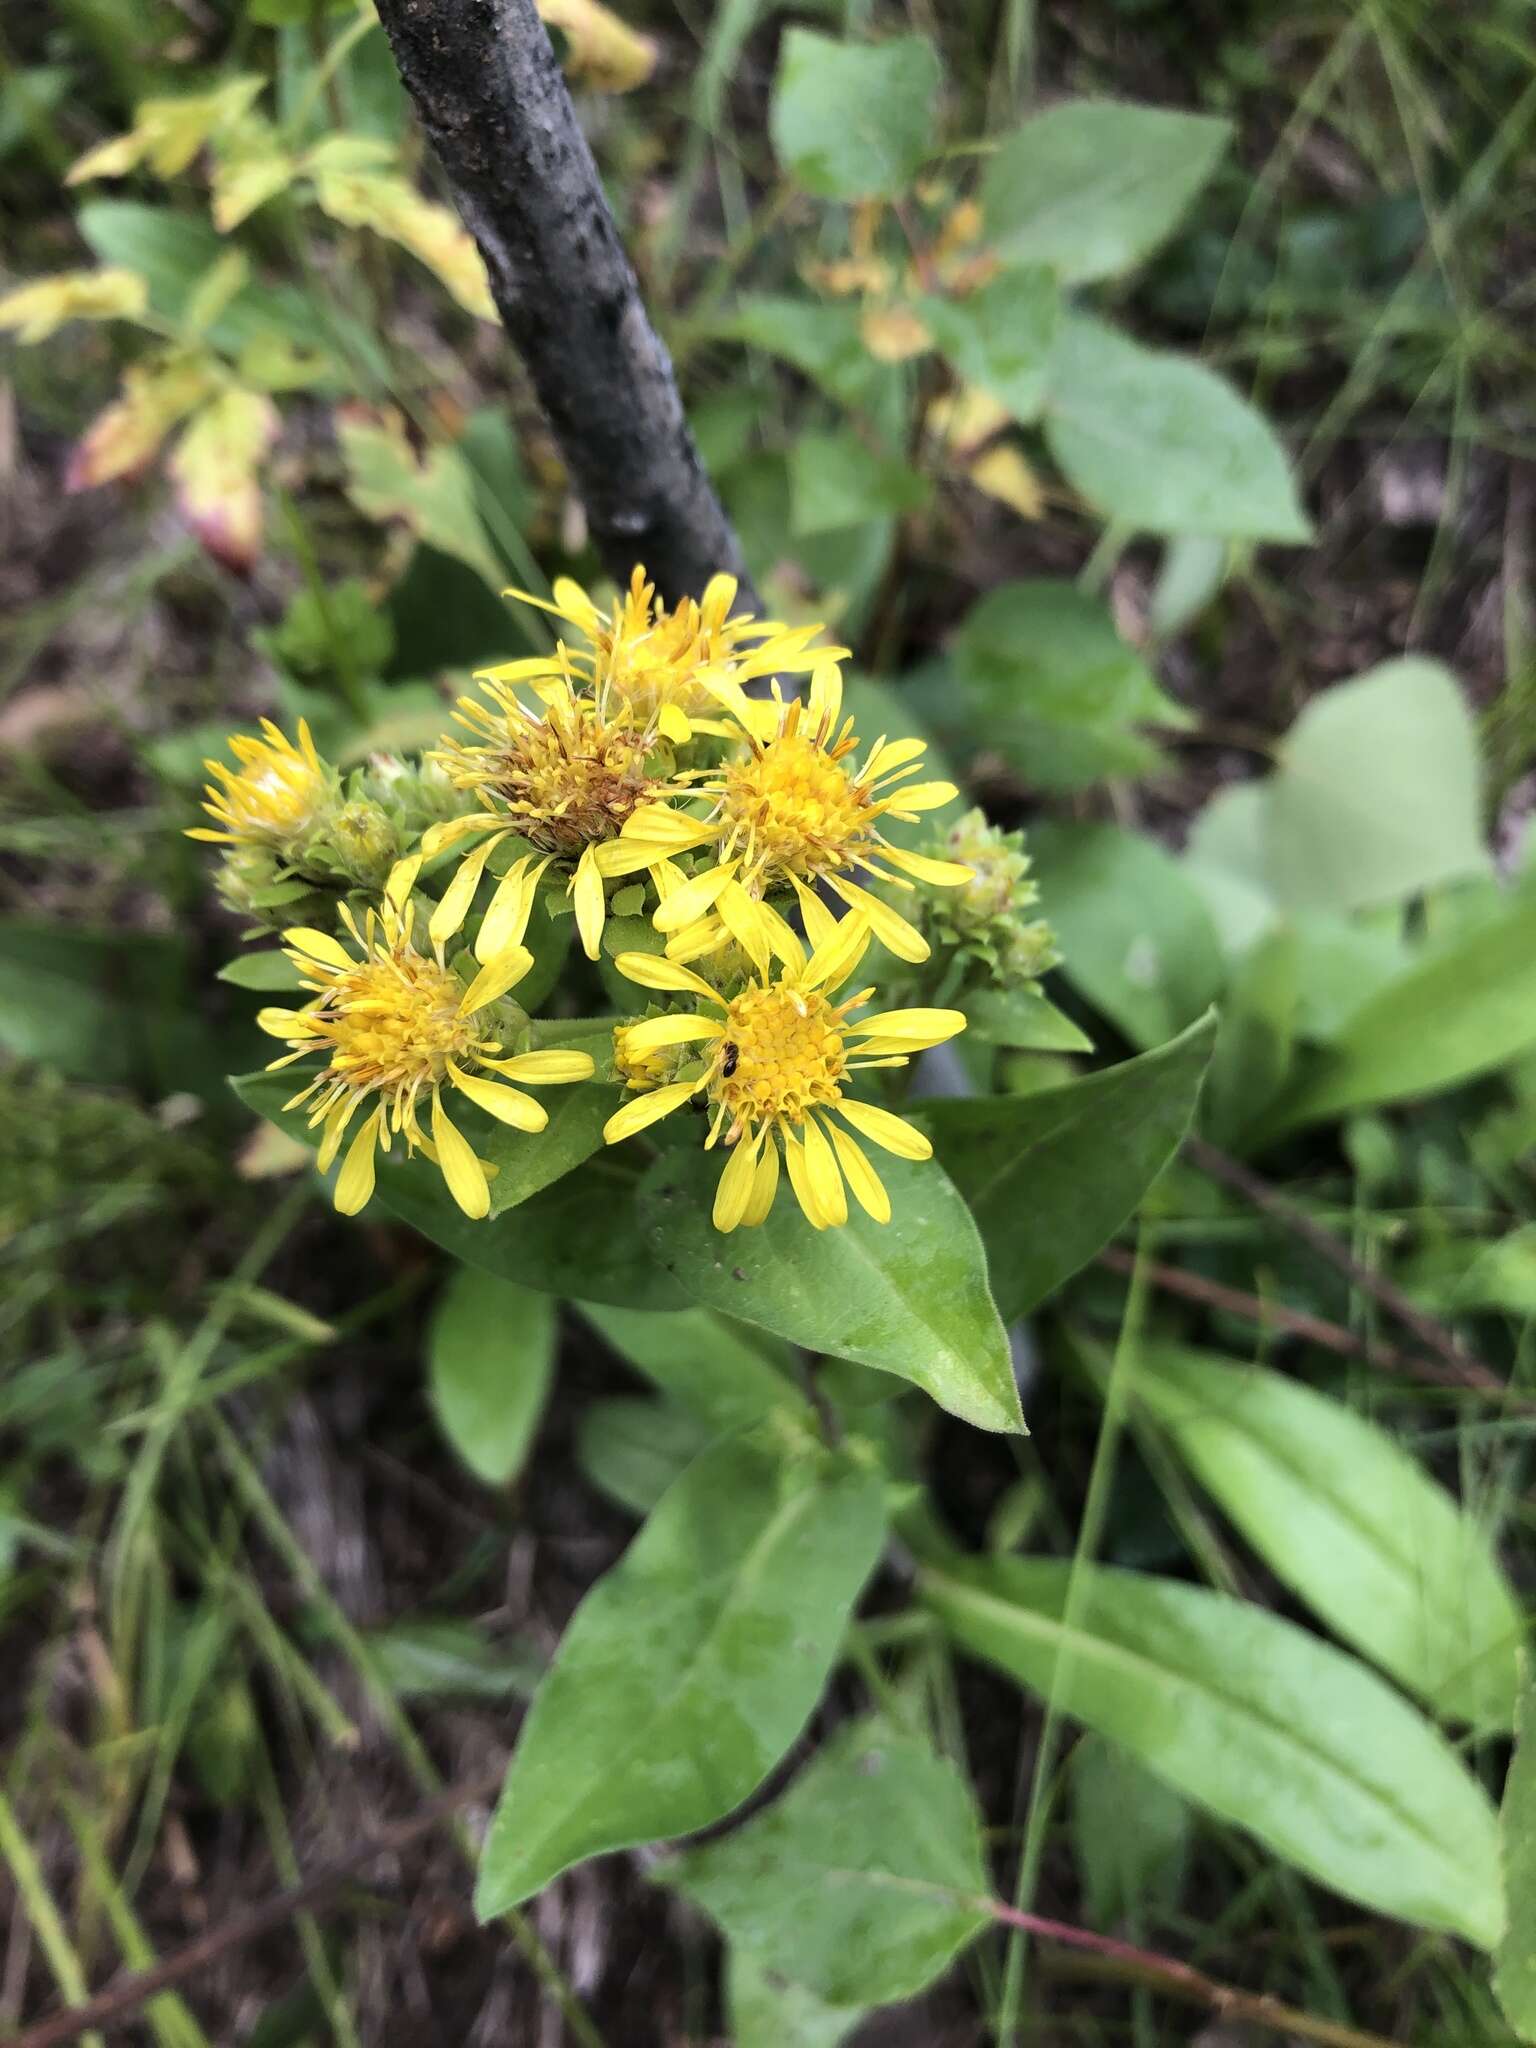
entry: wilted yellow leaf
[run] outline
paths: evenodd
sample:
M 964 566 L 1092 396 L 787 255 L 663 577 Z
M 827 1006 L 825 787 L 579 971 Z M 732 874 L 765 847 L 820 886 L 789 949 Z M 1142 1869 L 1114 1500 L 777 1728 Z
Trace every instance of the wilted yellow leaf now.
M 967 467 L 970 481 L 992 498 L 1008 506 L 1027 521 L 1036 521 L 1043 515 L 1045 504 L 1042 488 L 1035 472 L 1017 449 L 1005 443 L 999 443 L 975 458 Z
M 66 272 L 18 287 L 0 298 L 0 330 L 16 330 L 21 343 L 36 343 L 48 339 L 60 326 L 73 319 L 136 318 L 144 312 L 148 300 L 145 280 L 133 271 L 121 268 L 105 268 L 92 271 Z
M 632 90 L 647 82 L 655 67 L 658 52 L 655 40 L 632 29 L 599 0 L 538 0 L 538 11 L 547 25 L 558 28 L 567 40 L 566 67 L 572 79 L 596 91 L 618 93 Z
M 828 262 L 807 264 L 803 273 L 807 281 L 820 290 L 835 296 L 885 292 L 891 281 L 890 266 L 879 258 L 853 256 Z
M 283 149 L 267 123 L 252 123 L 238 131 L 230 146 L 220 152 L 211 172 L 212 212 L 214 223 L 221 233 L 229 233 L 275 195 L 287 188 L 299 173 L 299 162 Z
M 177 487 L 178 505 L 185 519 L 208 552 L 235 570 L 248 571 L 260 553 L 263 517 L 257 470 L 279 429 L 279 416 L 268 398 L 252 391 L 231 387 L 196 414 L 171 456 L 168 469 Z
M 881 306 L 867 306 L 861 317 L 860 329 L 865 345 L 876 359 L 885 362 L 900 362 L 925 352 L 932 347 L 932 337 L 927 327 L 912 308 L 899 302 Z
M 65 490 L 73 492 L 139 473 L 151 460 L 169 431 L 209 393 L 212 381 L 206 362 L 198 358 L 176 357 L 153 365 L 130 368 L 124 375 L 121 395 L 101 412 L 72 451 L 65 477 Z
M 160 178 L 172 178 L 185 169 L 210 138 L 242 118 L 264 87 L 263 78 L 244 75 L 211 92 L 199 95 L 149 99 L 138 104 L 132 129 L 89 150 L 71 167 L 65 182 L 71 186 L 99 178 L 122 177 L 145 162 Z
M 976 386 L 963 386 L 934 403 L 929 418 L 930 424 L 948 448 L 958 453 L 975 450 L 1011 423 L 1011 416 L 1001 403 Z
M 324 172 L 314 178 L 316 196 L 323 211 L 343 226 L 366 228 L 406 248 L 437 275 L 460 305 L 480 318 L 494 321 L 497 317 L 482 259 L 471 237 L 451 212 L 425 198 L 403 179 L 390 174 Z

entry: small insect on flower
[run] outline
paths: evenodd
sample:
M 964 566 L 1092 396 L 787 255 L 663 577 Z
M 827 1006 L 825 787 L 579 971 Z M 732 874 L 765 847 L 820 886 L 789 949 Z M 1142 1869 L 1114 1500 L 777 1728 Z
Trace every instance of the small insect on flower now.
M 697 995 L 711 1010 L 669 1014 L 620 1027 L 631 1075 L 645 1053 L 699 1044 L 705 1051 L 693 1074 L 640 1092 L 610 1118 L 603 1133 L 608 1144 L 619 1142 L 699 1096 L 712 1110 L 706 1147 L 723 1140 L 729 1154 L 714 1197 L 713 1222 L 723 1233 L 765 1221 L 779 1181 L 781 1149 L 796 1200 L 815 1229 L 847 1222 L 847 1189 L 875 1221 L 888 1222 L 891 1212 L 886 1190 L 854 1133 L 908 1160 L 930 1157 L 932 1145 L 920 1131 L 892 1112 L 846 1093 L 852 1077 L 865 1068 L 902 1066 L 910 1056 L 953 1036 L 966 1026 L 963 1012 L 941 1009 L 904 1009 L 853 1020 L 874 992 L 867 988 L 837 1002 L 833 999 L 861 962 L 872 936 L 866 920 L 851 915 L 836 923 L 808 958 L 791 933 L 779 941 L 780 971 L 749 982 L 729 999 L 680 962 L 641 952 L 619 954 L 615 964 L 628 978 L 649 989 Z
M 186 837 L 239 847 L 257 847 L 286 851 L 310 829 L 330 802 L 337 779 L 316 752 L 307 722 L 299 720 L 297 748 L 269 719 L 261 719 L 261 737 L 234 735 L 227 743 L 239 766 L 233 769 L 212 759 L 203 764 L 216 781 L 206 787 L 204 809 L 220 829 L 189 827 Z
M 487 1167 L 448 1115 L 443 1096 L 449 1089 L 510 1127 L 533 1133 L 549 1121 L 543 1106 L 508 1080 L 549 1086 L 586 1080 L 594 1071 L 586 1053 L 551 1049 L 506 1056 L 498 1039 L 487 1034 L 487 1011 L 518 983 L 533 961 L 526 948 L 515 942 L 484 963 L 467 987 L 445 961 L 440 940 L 424 953 L 415 942 L 416 913 L 410 894 L 421 860 L 413 855 L 392 870 L 379 908 L 368 911 L 360 927 L 346 904 L 341 909 L 353 950 L 322 931 L 298 927 L 285 933 L 290 956 L 314 997 L 299 1010 L 264 1008 L 256 1021 L 292 1049 L 271 1065 L 277 1069 L 317 1052 L 327 1055 L 326 1068 L 284 1108 L 308 1104 L 310 1129 L 323 1128 L 318 1164 L 327 1170 L 360 1108 L 368 1112 L 351 1139 L 335 1188 L 336 1209 L 351 1215 L 364 1207 L 374 1191 L 376 1150 L 389 1151 L 395 1135 L 436 1163 L 455 1201 L 466 1214 L 479 1219 L 490 1211 Z M 430 1136 L 421 1127 L 422 1112 L 429 1112 Z
M 635 861 L 707 849 L 707 864 L 663 899 L 653 921 L 670 936 L 672 957 L 694 958 L 736 939 L 765 971 L 779 919 L 764 899 L 775 891 L 796 896 L 814 941 L 832 920 L 813 892 L 821 882 L 870 924 L 876 936 L 896 955 L 913 963 L 928 958 L 929 944 L 913 924 L 862 885 L 857 876 L 911 888 L 910 876 L 933 886 L 955 886 L 970 880 L 970 868 L 892 846 L 880 829 L 883 818 L 910 821 L 949 802 L 957 792 L 948 782 L 908 783 L 926 749 L 922 740 L 876 741 L 859 767 L 850 763 L 857 745 L 852 719 L 842 720 L 842 677 L 834 661 L 816 667 L 807 700 L 779 703 L 775 730 L 765 739 L 754 716 L 743 728 L 745 746 L 738 757 L 706 772 L 670 799 L 636 806 L 604 868 L 616 872 L 626 853 Z M 707 817 L 679 807 L 694 795 L 712 800 Z

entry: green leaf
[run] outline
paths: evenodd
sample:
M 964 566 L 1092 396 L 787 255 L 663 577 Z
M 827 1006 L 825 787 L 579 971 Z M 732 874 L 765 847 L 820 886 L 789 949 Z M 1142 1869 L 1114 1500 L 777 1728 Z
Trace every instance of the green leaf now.
M 726 1964 L 726 1999 L 732 2048 L 838 2048 L 864 2017 L 864 2008 L 831 2008 L 804 1987 L 765 1968 L 748 1950 L 731 1948 Z
M 1343 1639 L 1367 1655 L 1440 1714 L 1486 1728 L 1511 1726 L 1517 1688 L 1516 1656 L 1523 1628 L 1520 1612 L 1484 1532 L 1385 1431 L 1338 1402 L 1280 1374 L 1173 1344 L 1143 1344 L 1131 1383 L 1135 1400 L 1162 1426 L 1180 1457 L 1268 1566 Z
M 1376 1910 L 1493 1947 L 1504 1919 L 1495 1814 L 1483 1791 L 1444 1739 L 1389 1685 L 1354 1659 L 1265 1610 L 1219 1593 L 1130 1571 L 1045 1560 L 956 1561 L 922 1574 L 921 1593 L 958 1643 L 1134 1754 L 1172 1785 L 1219 1817 L 1251 1831 L 1274 1852 L 1328 1886 Z
M 871 357 L 861 335 L 858 310 L 849 304 L 832 304 L 787 295 L 747 294 L 726 318 L 707 327 L 708 338 L 737 340 L 790 363 L 834 398 L 850 406 L 861 406 L 870 388 L 889 369 Z
M 1074 315 L 1066 320 L 1055 353 L 1044 428 L 1051 452 L 1072 484 L 1102 515 L 1125 527 L 1159 535 L 1199 535 L 1299 543 L 1310 538 L 1311 526 L 1301 509 L 1282 449 L 1262 416 L 1223 379 L 1194 360 L 1147 350 L 1094 319 Z
M 1145 662 L 1121 640 L 1104 605 L 1069 583 L 1045 579 L 1001 584 L 971 609 L 951 647 L 954 686 L 963 701 L 969 738 L 1000 754 L 1030 787 L 1055 790 L 1077 789 L 1110 775 L 1137 775 L 1156 765 L 1157 753 L 1134 729 L 1141 724 L 1182 725 L 1187 715 L 1162 693 Z
M 805 536 L 848 528 L 887 515 L 916 510 L 928 501 L 929 487 L 925 480 L 899 459 L 877 454 L 852 430 L 830 433 L 806 433 L 797 438 L 790 453 L 791 523 L 794 534 Z
M 693 1412 L 678 1403 L 646 1397 L 620 1397 L 591 1403 L 582 1414 L 577 1431 L 576 1456 L 581 1470 L 590 1481 L 625 1508 L 642 1517 L 650 1513 L 674 1481 L 711 1440 L 712 1432 Z
M 238 955 L 218 970 L 216 978 L 233 986 L 264 993 L 295 991 L 303 987 L 302 975 L 284 951 L 271 948 Z
M 1528 1677 L 1520 1700 L 1517 1739 L 1500 1812 L 1500 1830 L 1505 1889 L 1510 1909 L 1510 1923 L 1497 1955 L 1494 1985 L 1502 2009 L 1523 2041 L 1536 2041 L 1536 1684 Z
M 1109 1931 L 1153 1901 L 1166 1907 L 1176 1902 L 1183 1885 L 1192 1831 L 1190 1806 L 1125 1749 L 1092 1734 L 1076 1745 L 1071 1762 L 1073 1847 L 1083 1883 L 1089 1921 Z
M 725 1816 L 753 1792 L 799 1734 L 822 1691 L 853 1604 L 880 1554 L 885 1530 L 882 1482 L 841 1455 L 808 1448 L 789 1459 L 754 1440 L 728 1437 L 694 1461 L 667 1493 L 619 1563 L 581 1602 L 525 1721 L 484 1850 L 475 1900 L 482 1920 L 502 1913 L 587 1856 L 695 1831 Z
M 1299 1012 L 1300 950 L 1295 929 L 1281 926 L 1256 943 L 1237 964 L 1221 1006 L 1219 1034 L 1205 1093 L 1204 1122 L 1212 1140 L 1226 1147 L 1240 1145 L 1245 1133 L 1282 1090 L 1291 1066 Z
M 883 733 L 889 740 L 919 739 L 928 749 L 922 767 L 924 779 L 946 780 L 959 785 L 964 780 L 921 714 L 911 689 L 878 680 L 855 671 L 845 674 L 843 707 L 845 715 L 853 717 L 857 734 L 864 745 Z M 960 820 L 968 808 L 965 797 L 959 793 L 946 806 L 924 813 L 918 826 L 904 826 L 898 821 L 884 820 L 881 828 L 898 844 L 909 843 L 920 849 Z
M 694 1299 L 821 1352 L 855 1360 L 914 1382 L 952 1413 L 984 1429 L 1021 1432 L 1023 1425 L 1007 1339 L 988 1291 L 982 1246 L 964 1203 L 935 1164 L 881 1157 L 879 1171 L 892 1199 L 892 1222 L 879 1226 L 854 1205 L 846 1226 L 815 1231 L 784 1187 L 764 1225 L 722 1236 L 710 1220 L 719 1156 L 683 1146 L 654 1163 L 642 1184 L 639 1209 L 654 1258 Z
M 786 1407 L 804 1412 L 806 1403 L 791 1377 L 793 1358 L 788 1346 L 727 1316 L 696 1307 L 660 1314 L 579 1302 L 575 1305 L 611 1346 L 650 1380 L 670 1399 L 680 1403 L 717 1431 L 738 1428 Z
M 961 1948 L 991 1922 L 980 1900 L 990 1893 L 978 1819 L 966 1780 L 956 1766 L 913 1738 L 873 1720 L 842 1728 L 777 1801 L 723 1839 L 684 1854 L 668 1873 L 671 1882 L 716 1919 L 733 1944 L 832 2006 L 876 2005 L 912 1998 L 942 1973 Z
M 985 988 L 963 999 L 972 1038 L 1015 1050 L 1083 1053 L 1093 1051 L 1092 1040 L 1069 1018 L 1035 990 Z
M 531 1697 L 541 1677 L 542 1662 L 530 1646 L 516 1641 L 503 1645 L 492 1641 L 476 1626 L 448 1616 L 400 1620 L 369 1632 L 365 1638 L 374 1670 L 398 1697 L 405 1700 L 473 1699 L 491 1701 Z
M 1263 779 L 1219 787 L 1194 820 L 1181 866 L 1201 894 L 1228 956 L 1235 959 L 1271 930 L 1281 914 L 1270 884 L 1264 847 L 1269 784 Z
M 459 450 L 445 445 L 432 446 L 418 460 L 399 423 L 343 414 L 338 417 L 338 436 L 348 473 L 347 493 L 354 505 L 368 518 L 380 521 L 400 519 L 421 541 L 463 563 L 499 592 L 507 577 L 482 523 L 475 472 Z
M 1215 1035 L 1215 1018 L 1206 1018 L 1163 1048 L 1071 1083 L 1023 1097 L 996 1097 L 926 1103 L 920 1117 L 952 1179 L 972 1209 L 984 1241 L 1001 1312 L 1010 1322 L 1051 1295 L 1113 1237 L 1135 1210 L 1186 1136 Z
M 1271 779 L 1265 815 L 1268 871 L 1278 900 L 1297 909 L 1349 910 L 1406 899 L 1435 884 L 1487 871 L 1488 859 L 1481 835 L 1482 777 L 1475 718 L 1448 670 L 1433 660 L 1414 657 L 1388 662 L 1313 699 L 1282 742 L 1279 768 Z
M 543 1412 L 553 1370 L 556 1339 L 555 1306 L 550 1297 L 471 1268 L 460 1268 L 448 1281 L 438 1301 L 428 1336 L 428 1367 L 433 1404 L 444 1432 L 467 1466 L 488 1486 L 506 1486 L 521 1471 Z
M 1445 950 L 1437 950 L 1369 996 L 1340 1023 L 1327 1050 L 1314 1057 L 1254 1135 L 1255 1142 L 1359 1108 L 1439 1093 L 1497 1066 L 1536 1042 L 1536 895 L 1514 896 L 1506 913 Z
M 1220 943 L 1202 898 L 1171 855 L 1151 838 L 1112 826 L 1045 823 L 1032 829 L 1030 840 L 1045 906 L 1058 937 L 1067 978 L 1134 1043 L 1142 1047 L 1157 1046 L 1199 1016 L 1220 993 L 1226 974 Z
M 937 53 L 924 37 L 906 34 L 877 44 L 845 43 L 798 26 L 785 32 L 769 113 L 770 132 L 778 161 L 801 186 L 824 199 L 898 198 L 933 149 L 935 104 L 942 77 Z
M 1026 425 L 1039 417 L 1049 386 L 1052 350 L 1061 316 L 1061 290 L 1052 271 L 1036 264 L 1004 271 L 962 298 L 923 297 L 915 308 L 949 363 L 965 383 L 981 387 Z
M 992 245 L 1015 260 L 1050 264 L 1063 280 L 1080 282 L 1117 275 L 1143 259 L 1171 232 L 1211 173 L 1230 139 L 1230 124 L 1224 120 L 1113 101 L 1080 100 L 1035 115 L 1004 143 L 987 165 L 981 200 Z

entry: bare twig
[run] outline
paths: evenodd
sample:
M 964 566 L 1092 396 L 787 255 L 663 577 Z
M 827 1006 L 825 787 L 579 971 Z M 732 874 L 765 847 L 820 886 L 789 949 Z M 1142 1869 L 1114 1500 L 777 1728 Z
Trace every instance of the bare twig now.
M 1188 1137 L 1184 1149 L 1192 1163 L 1293 1233 L 1362 1291 L 1372 1296 L 1442 1362 L 1456 1384 L 1503 1395 L 1504 1383 L 1484 1364 L 1468 1355 L 1449 1328 L 1414 1303 L 1400 1288 L 1356 1259 L 1340 1238 L 1309 1216 L 1301 1207 L 1239 1162 L 1198 1136 Z
M 59 2048 L 88 2030 L 116 2028 L 134 2020 L 148 2000 L 204 1970 L 227 1953 L 286 1925 L 290 1920 L 324 1903 L 334 1891 L 381 1855 L 396 1854 L 436 1828 L 462 1807 L 495 1796 L 504 1773 L 498 1773 L 452 1790 L 423 1806 L 414 1814 L 375 1833 L 342 1856 L 320 1867 L 308 1879 L 231 1915 L 150 1968 L 124 1976 L 87 2001 L 56 2014 L 10 2038 L 10 2048 Z
M 588 516 L 592 534 L 610 573 L 623 584 L 637 561 L 643 561 L 668 599 L 700 594 L 710 575 L 723 570 L 742 579 L 741 605 L 762 610 L 744 570 L 737 539 L 707 477 L 687 425 L 669 357 L 650 322 L 534 0 L 381 0 L 378 9 L 399 69 L 442 164 L 459 211 L 478 243 L 507 335 L 522 357 Z
M 1431 1385 L 1464 1389 L 1467 1382 L 1459 1372 L 1453 1372 L 1442 1362 L 1421 1357 L 1362 1337 L 1332 1321 L 1273 1300 L 1233 1288 L 1186 1269 L 1144 1259 L 1138 1262 L 1148 1283 L 1161 1290 L 1231 1314 L 1264 1328 L 1274 1327 L 1345 1357 L 1353 1358 L 1382 1371 L 1407 1376 Z M 1127 1278 L 1139 1266 L 1135 1255 L 1113 1245 L 1099 1253 L 1097 1263 Z M 1499 1390 L 1511 1406 L 1524 1410 L 1532 1404 L 1502 1385 Z

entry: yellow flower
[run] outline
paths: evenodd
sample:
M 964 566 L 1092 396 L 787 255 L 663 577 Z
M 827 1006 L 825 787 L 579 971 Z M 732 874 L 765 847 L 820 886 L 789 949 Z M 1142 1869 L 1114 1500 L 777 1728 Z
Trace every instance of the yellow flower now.
M 299 746 L 295 747 L 271 720 L 262 719 L 262 738 L 237 734 L 227 742 L 239 765 L 234 769 L 211 759 L 203 764 L 216 781 L 204 789 L 208 800 L 202 807 L 222 829 L 191 827 L 185 836 L 224 844 L 286 850 L 312 825 L 332 794 L 333 778 L 315 750 L 306 720 L 298 723 Z
M 712 577 L 700 602 L 687 597 L 670 609 L 659 599 L 642 566 L 635 567 L 627 594 L 611 613 L 600 610 L 584 590 L 570 578 L 555 581 L 553 604 L 518 590 L 507 592 L 576 626 L 589 646 L 511 663 L 489 673 L 496 678 L 559 691 L 568 675 L 604 709 L 622 704 L 641 726 L 652 727 L 671 743 L 685 746 L 698 731 L 734 738 L 735 726 L 720 722 L 722 708 L 748 723 L 753 713 L 742 687 L 756 677 L 803 672 L 828 659 L 846 659 L 846 649 L 810 649 L 822 629 L 819 625 L 794 627 L 732 614 L 738 583 L 727 574 Z
M 913 925 L 854 878 L 855 873 L 910 889 L 909 875 L 935 886 L 957 886 L 970 879 L 970 868 L 892 846 L 879 827 L 884 817 L 907 821 L 949 802 L 957 792 L 948 782 L 908 783 L 926 749 L 922 740 L 877 741 L 857 768 L 849 760 L 857 746 L 851 719 L 841 722 L 842 679 L 835 662 L 816 667 L 807 699 L 779 705 L 775 731 L 765 739 L 746 727 L 743 753 L 697 778 L 695 794 L 712 800 L 704 818 L 663 801 L 636 806 L 625 826 L 620 847 L 603 866 L 618 873 L 626 853 L 635 867 L 645 860 L 707 847 L 715 859 L 666 896 L 654 916 L 657 928 L 676 936 L 675 956 L 695 958 L 734 937 L 763 968 L 773 947 L 777 915 L 763 900 L 771 891 L 794 891 L 814 944 L 831 917 L 813 892 L 821 882 L 868 921 L 875 935 L 896 955 L 912 963 L 927 959 L 930 947 Z
M 836 923 L 808 959 L 791 933 L 779 940 L 780 972 L 754 979 L 728 998 L 678 962 L 640 952 L 619 954 L 615 965 L 628 977 L 646 988 L 691 993 L 711 1006 L 709 1011 L 666 1015 L 621 1027 L 617 1034 L 631 1087 L 645 1087 L 639 1064 L 647 1054 L 699 1042 L 706 1051 L 697 1075 L 651 1088 L 620 1108 L 604 1128 L 605 1141 L 616 1144 L 701 1094 L 712 1110 L 707 1147 L 723 1138 L 729 1155 L 716 1190 L 712 1221 L 723 1232 L 764 1222 L 777 1192 L 781 1148 L 792 1189 L 809 1222 L 818 1229 L 847 1222 L 847 1189 L 876 1222 L 889 1221 L 890 1199 L 854 1133 L 904 1158 L 927 1159 L 932 1147 L 923 1134 L 893 1112 L 843 1093 L 849 1078 L 866 1067 L 904 1065 L 909 1056 L 946 1040 L 966 1026 L 962 1012 L 940 1009 L 901 1009 L 852 1021 L 874 991 L 865 989 L 837 1003 L 832 999 L 858 966 L 872 936 L 864 919 L 853 915 Z
M 544 710 L 536 713 L 519 700 L 504 671 L 488 671 L 478 677 L 491 705 L 461 697 L 455 717 L 473 735 L 469 743 L 447 737 L 432 758 L 442 764 L 454 787 L 473 792 L 486 808 L 429 828 L 421 844 L 428 858 L 465 838 L 490 834 L 462 863 L 433 918 L 433 937 L 448 937 L 464 923 L 490 854 L 514 832 L 544 856 L 533 871 L 533 883 L 554 860 L 571 870 L 569 887 L 584 951 L 596 960 L 606 915 L 604 880 L 597 859 L 600 848 L 616 839 L 633 810 L 669 786 L 646 767 L 657 736 L 621 706 L 610 712 L 577 692 L 569 673 L 540 689 Z M 495 898 L 486 919 L 498 915 Z
M 346 906 L 341 909 L 355 952 L 325 932 L 298 927 L 283 934 L 313 999 L 298 1010 L 264 1008 L 257 1020 L 262 1029 L 291 1046 L 274 1069 L 319 1051 L 328 1055 L 326 1067 L 285 1109 L 309 1104 L 309 1128 L 323 1127 L 318 1164 L 327 1170 L 359 1108 L 372 1104 L 350 1143 L 335 1189 L 335 1207 L 349 1215 L 364 1207 L 375 1189 L 375 1154 L 402 1136 L 408 1154 L 419 1149 L 437 1164 L 457 1205 L 475 1219 L 489 1213 L 488 1170 L 443 1107 L 446 1087 L 516 1130 L 538 1132 L 549 1120 L 542 1106 L 522 1090 L 485 1075 L 549 1086 L 589 1079 L 594 1063 L 586 1053 L 548 1049 L 506 1057 L 482 1015 L 527 973 L 532 956 L 517 942 L 484 963 L 468 986 L 446 965 L 440 940 L 426 953 L 415 945 L 415 910 L 409 897 L 421 860 L 413 855 L 392 870 L 378 911 L 369 910 L 361 929 Z M 418 1119 L 430 1104 L 430 1138 Z

